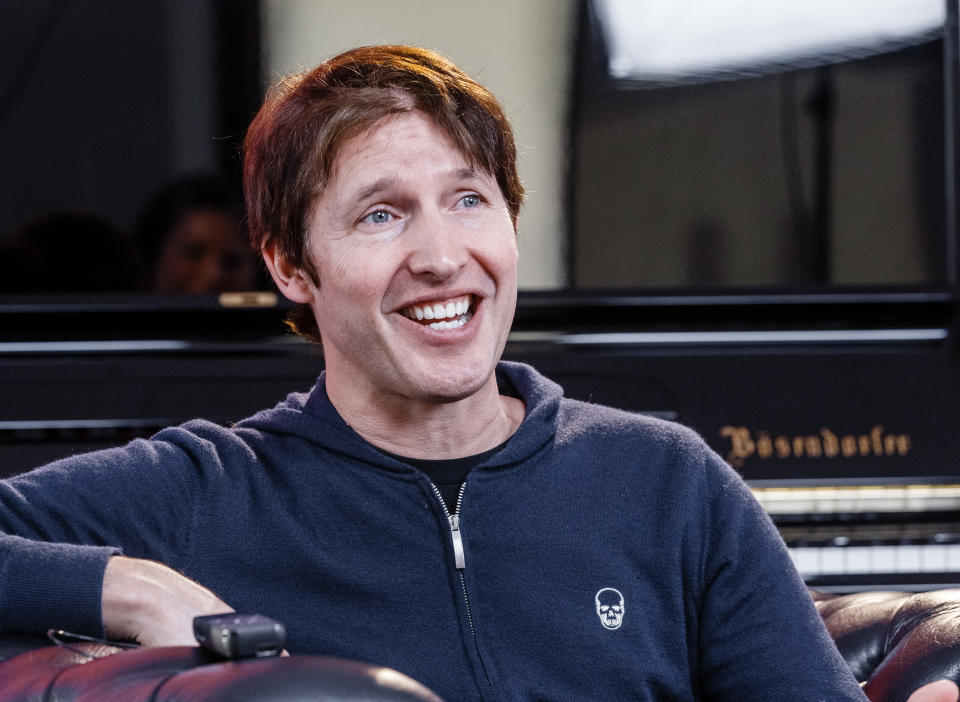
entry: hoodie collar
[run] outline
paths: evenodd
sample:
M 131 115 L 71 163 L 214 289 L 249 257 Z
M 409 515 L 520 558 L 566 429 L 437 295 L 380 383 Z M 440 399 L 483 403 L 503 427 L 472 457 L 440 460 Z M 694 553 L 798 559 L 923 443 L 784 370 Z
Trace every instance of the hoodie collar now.
M 386 456 L 352 430 L 335 409 L 326 392 L 324 371 L 308 395 L 295 394 L 273 409 L 262 412 L 237 425 L 270 432 L 295 435 L 328 448 L 383 467 L 397 470 L 400 462 Z M 498 386 L 502 394 L 518 397 L 525 403 L 526 409 L 524 420 L 504 448 L 482 465 L 489 467 L 507 467 L 521 463 L 553 439 L 556 433 L 562 389 L 528 365 L 512 362 L 501 361 L 496 368 Z

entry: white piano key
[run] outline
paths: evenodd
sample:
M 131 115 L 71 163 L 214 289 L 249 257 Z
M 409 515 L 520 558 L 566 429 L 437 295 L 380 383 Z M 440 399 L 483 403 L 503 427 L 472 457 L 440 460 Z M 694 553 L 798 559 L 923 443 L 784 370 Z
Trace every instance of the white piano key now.
M 861 511 L 860 506 L 854 494 L 848 490 L 842 491 L 838 490 L 833 498 L 832 504 L 834 513 L 853 513 Z
M 927 510 L 935 493 L 931 485 L 912 485 L 907 487 L 907 512 L 921 512 Z
M 771 514 L 807 514 L 816 511 L 816 490 L 798 488 L 782 489 L 774 489 L 754 489 L 754 493 L 767 512 Z
M 841 491 L 830 488 L 819 488 L 811 491 L 813 506 L 816 511 L 820 513 L 831 514 L 837 512 L 836 502 L 840 499 Z
M 847 574 L 867 574 L 871 572 L 871 547 L 863 546 L 852 546 L 844 549 L 846 557 Z
M 897 546 L 885 545 L 869 546 L 871 561 L 871 573 L 892 573 L 896 572 L 897 555 Z
M 874 487 L 862 488 L 860 492 L 861 510 L 871 512 L 896 512 L 905 511 L 907 504 L 907 493 L 905 489 L 897 486 Z
M 802 576 L 812 576 L 820 574 L 820 549 L 811 547 L 797 547 L 789 549 L 796 568 Z
M 770 499 L 769 503 L 774 510 L 779 513 L 790 514 L 806 514 L 814 512 L 816 508 L 815 492 L 812 490 L 807 490 L 797 489 L 774 496 Z
M 960 572 L 960 544 L 949 544 L 944 547 L 946 551 L 946 566 L 948 571 L 953 572 Z
M 826 575 L 839 575 L 846 574 L 846 566 L 844 554 L 845 548 L 841 547 L 826 547 L 821 550 L 820 558 L 821 574 Z
M 954 485 L 948 486 L 931 486 L 930 493 L 926 501 L 925 506 L 926 510 L 948 511 L 955 510 L 960 506 L 960 486 Z
M 897 570 L 898 573 L 918 573 L 922 572 L 920 545 L 913 545 L 905 544 L 898 547 Z
M 941 545 L 930 544 L 920 546 L 919 548 L 921 555 L 921 567 L 920 572 L 945 572 L 947 569 L 947 546 Z

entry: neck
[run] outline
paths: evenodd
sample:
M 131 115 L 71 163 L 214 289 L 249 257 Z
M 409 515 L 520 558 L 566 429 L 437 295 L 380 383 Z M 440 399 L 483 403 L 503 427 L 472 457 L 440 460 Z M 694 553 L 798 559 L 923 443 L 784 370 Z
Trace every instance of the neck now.
M 493 375 L 480 390 L 462 399 L 446 402 L 419 400 L 374 390 L 364 393 L 352 386 L 348 393 L 328 373 L 326 387 L 329 400 L 349 426 L 372 445 L 392 453 L 411 458 L 447 459 L 464 457 L 484 452 L 503 443 L 516 431 L 523 419 L 525 409 L 521 400 L 500 395 Z

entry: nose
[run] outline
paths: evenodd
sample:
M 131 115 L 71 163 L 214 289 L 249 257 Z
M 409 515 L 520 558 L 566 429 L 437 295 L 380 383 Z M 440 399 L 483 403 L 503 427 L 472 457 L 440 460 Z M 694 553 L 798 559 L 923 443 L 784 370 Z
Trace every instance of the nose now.
M 408 269 L 416 276 L 424 276 L 440 280 L 447 280 L 455 276 L 465 265 L 469 256 L 468 248 L 461 232 L 458 227 L 441 213 L 428 213 L 419 216 L 413 226 L 414 231 L 409 232 L 408 240 L 411 246 L 407 261 Z

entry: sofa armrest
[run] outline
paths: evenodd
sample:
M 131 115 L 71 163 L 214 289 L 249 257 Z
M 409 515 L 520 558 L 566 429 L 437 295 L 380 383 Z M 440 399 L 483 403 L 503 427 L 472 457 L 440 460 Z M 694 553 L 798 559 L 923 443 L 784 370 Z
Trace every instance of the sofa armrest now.
M 945 589 L 916 594 L 890 591 L 866 592 L 840 596 L 811 591 L 816 606 L 839 650 L 873 702 L 904 702 L 914 690 L 927 683 L 944 678 L 960 683 L 960 589 Z
M 0 702 L 30 702 L 52 699 L 62 702 L 90 700 L 122 699 L 128 702 L 297 702 L 309 700 L 340 701 L 381 700 L 385 702 L 442 702 L 439 698 L 421 684 L 394 670 L 331 657 L 297 656 L 225 661 L 198 647 L 170 647 L 123 649 L 101 644 L 82 643 L 57 646 L 38 638 L 2 636 L 0 640 L 0 651 L 12 654 L 0 659 Z

